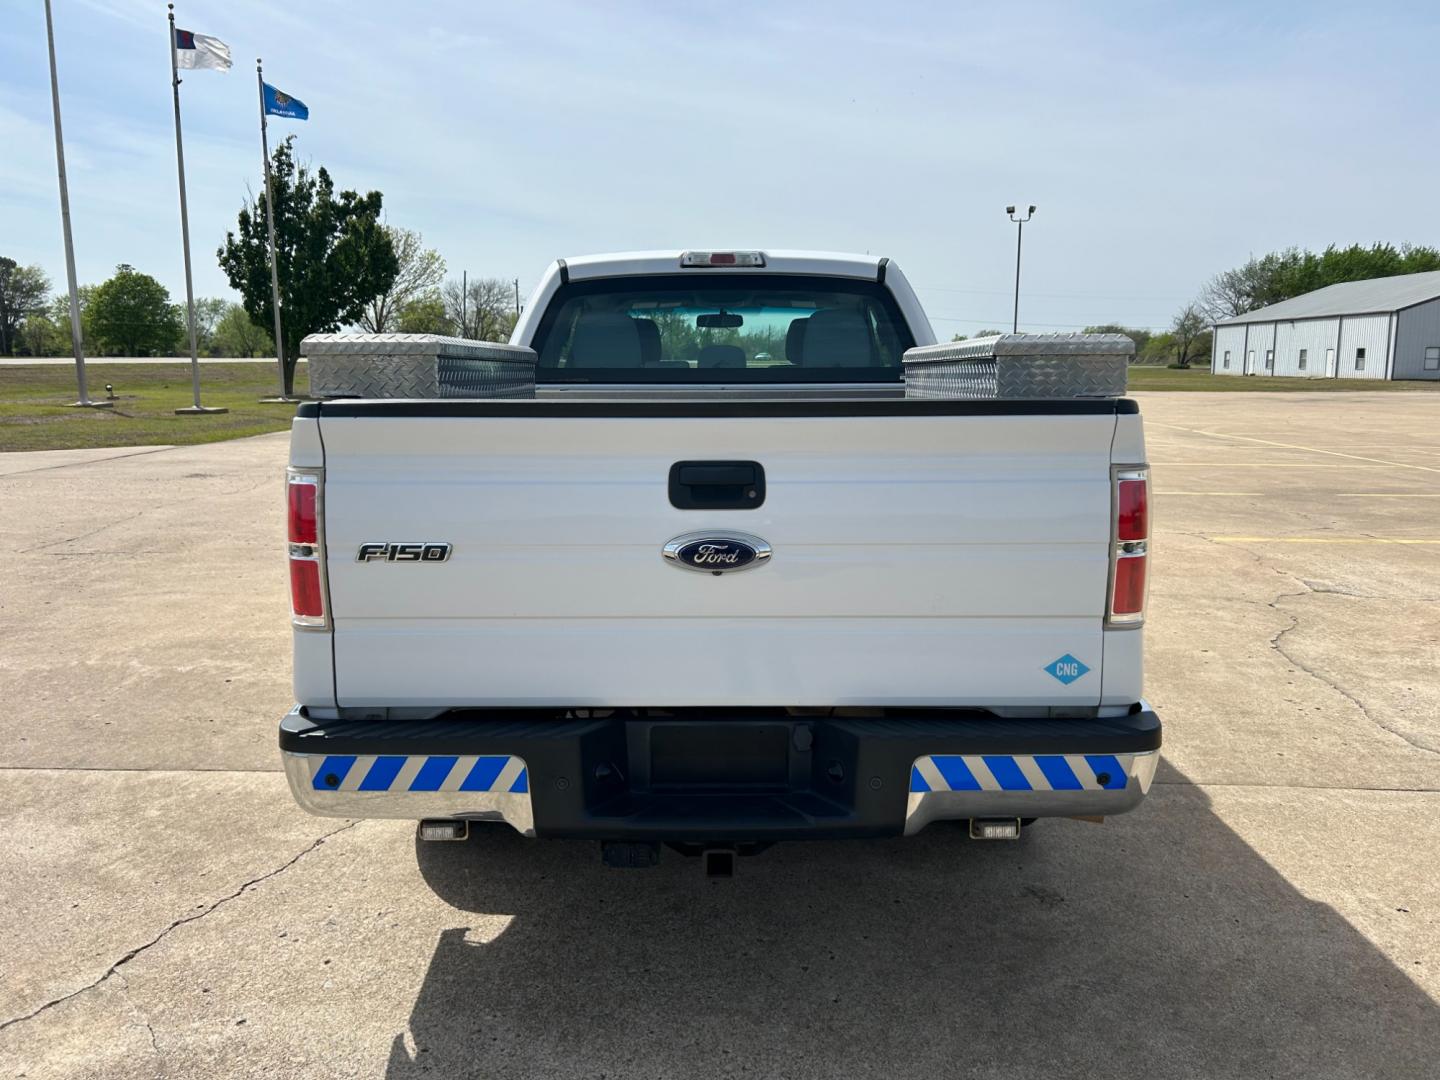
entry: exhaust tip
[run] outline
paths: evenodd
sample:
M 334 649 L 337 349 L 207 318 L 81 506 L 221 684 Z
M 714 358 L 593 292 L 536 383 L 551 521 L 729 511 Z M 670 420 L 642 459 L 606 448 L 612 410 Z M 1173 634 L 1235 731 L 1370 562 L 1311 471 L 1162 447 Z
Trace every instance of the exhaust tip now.
M 706 849 L 702 855 L 702 865 L 705 878 L 733 878 L 735 874 L 737 853 L 732 849 Z
M 1021 823 L 1019 818 L 987 818 L 983 819 L 970 819 L 969 836 L 976 840 L 1017 840 L 1021 833 Z

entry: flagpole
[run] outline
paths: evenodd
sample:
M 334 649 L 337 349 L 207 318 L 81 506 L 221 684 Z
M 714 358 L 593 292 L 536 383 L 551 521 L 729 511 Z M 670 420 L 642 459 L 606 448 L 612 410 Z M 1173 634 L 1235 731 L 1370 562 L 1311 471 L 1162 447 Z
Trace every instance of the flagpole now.
M 267 226 L 270 254 L 272 289 L 272 301 L 274 316 L 274 337 L 280 377 L 280 399 L 288 399 L 285 374 L 284 348 L 282 335 L 280 297 L 278 282 L 278 260 L 276 247 L 270 157 L 268 150 L 268 141 L 263 78 L 261 58 L 257 58 L 257 87 L 259 95 L 260 119 L 267 202 L 266 206 Z
M 175 35 L 174 4 L 170 2 L 168 16 L 173 98 L 179 184 L 179 196 L 187 303 L 189 339 L 192 375 L 193 406 L 174 409 L 176 415 L 196 415 L 226 413 L 228 409 L 216 407 L 208 408 L 201 405 L 200 377 L 195 306 L 193 289 L 181 122 L 177 49 Z
M 65 163 L 52 14 L 50 0 L 45 0 L 45 7 L 58 179 L 69 296 L 72 347 L 76 365 L 79 399 L 72 404 L 78 407 L 103 408 L 112 406 L 110 401 L 91 401 L 88 392 L 81 326 Z

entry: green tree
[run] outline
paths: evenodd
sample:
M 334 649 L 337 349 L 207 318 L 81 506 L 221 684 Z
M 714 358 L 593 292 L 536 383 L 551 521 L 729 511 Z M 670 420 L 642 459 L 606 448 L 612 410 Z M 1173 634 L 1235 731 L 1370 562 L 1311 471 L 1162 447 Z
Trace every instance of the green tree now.
M 1126 326 L 1119 324 L 1102 324 L 1084 327 L 1083 333 L 1120 334 L 1130 337 L 1134 341 L 1137 361 L 1145 354 L 1146 348 L 1152 336 L 1152 332 L 1146 329 Z
M 383 333 L 395 330 L 400 313 L 410 302 L 433 292 L 444 279 L 446 264 L 438 252 L 424 247 L 421 235 L 415 231 L 384 225 L 383 229 L 389 237 L 397 259 L 397 273 L 392 283 L 367 304 L 358 322 L 370 333 Z
M 402 333 L 451 335 L 454 331 L 454 327 L 446 312 L 445 304 L 438 291 L 433 291 L 410 299 L 399 310 L 395 319 L 395 330 Z
M 0 256 L 0 355 L 9 356 L 14 354 L 21 326 L 28 316 L 43 310 L 50 292 L 50 281 L 38 266 L 21 266 L 13 259 Z
M 1182 308 L 1173 319 L 1169 332 L 1177 365 L 1182 368 L 1189 368 L 1195 357 L 1208 354 L 1209 331 L 1208 320 L 1198 304 L 1192 303 Z
M 1332 244 L 1320 253 L 1293 248 L 1249 259 L 1246 263 L 1216 275 L 1206 283 L 1197 302 L 1202 313 L 1212 322 L 1242 314 L 1333 284 L 1404 274 L 1440 270 L 1440 250 L 1423 246 L 1376 243 L 1369 246 L 1354 244 L 1342 248 Z
M 268 356 L 275 354 L 272 334 L 265 328 L 255 324 L 240 304 L 224 301 L 226 308 L 216 321 L 210 341 L 212 355 L 240 357 Z
M 168 292 L 157 280 L 127 264 L 119 264 L 113 277 L 96 288 L 87 306 L 88 325 L 102 347 L 119 355 L 134 356 L 170 354 L 176 351 L 184 333 L 184 322 L 179 306 L 171 303 Z
M 313 172 L 295 162 L 291 137 L 275 149 L 272 159 L 275 229 L 282 318 L 285 394 L 292 395 L 300 342 L 307 334 L 332 331 L 359 321 L 367 305 L 394 284 L 399 268 L 393 244 L 380 221 L 382 194 L 373 190 L 362 196 L 350 190 L 336 192 L 334 183 L 324 166 Z M 242 205 L 236 232 L 229 232 L 217 255 L 232 287 L 241 294 L 246 313 L 258 326 L 273 326 L 273 318 L 265 195 Z
M 213 355 L 215 331 L 219 321 L 234 304 L 221 297 L 202 297 L 195 300 L 195 307 L 198 351 L 202 355 Z M 184 333 L 188 335 L 188 325 Z M 188 336 L 185 342 L 188 347 Z M 182 307 L 182 319 L 184 315 Z

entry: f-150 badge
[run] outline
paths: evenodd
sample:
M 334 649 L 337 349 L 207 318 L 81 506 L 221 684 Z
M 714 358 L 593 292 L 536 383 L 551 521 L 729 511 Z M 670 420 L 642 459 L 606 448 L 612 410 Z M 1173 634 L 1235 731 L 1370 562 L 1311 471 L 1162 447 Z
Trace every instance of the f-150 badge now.
M 399 562 L 443 562 L 449 559 L 452 549 L 452 544 L 439 542 L 372 542 L 360 544 L 357 554 L 357 561 L 364 562 L 376 561 Z
M 768 561 L 772 553 L 770 545 L 760 538 L 749 534 L 716 531 L 685 534 L 668 541 L 663 550 L 663 557 L 674 565 L 687 569 L 717 575 L 756 567 Z

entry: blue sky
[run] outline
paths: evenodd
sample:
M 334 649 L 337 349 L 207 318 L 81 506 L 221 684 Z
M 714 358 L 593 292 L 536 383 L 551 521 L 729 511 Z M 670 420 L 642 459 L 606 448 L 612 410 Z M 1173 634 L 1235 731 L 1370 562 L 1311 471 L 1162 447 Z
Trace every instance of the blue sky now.
M 213 253 L 260 172 L 254 57 L 264 56 L 267 80 L 310 105 L 310 122 L 272 120 L 272 139 L 293 130 L 301 158 L 327 166 L 340 186 L 383 190 L 388 221 L 421 231 L 457 274 L 518 277 L 527 289 L 555 256 L 655 247 L 793 247 L 877 252 L 895 258 L 918 288 L 941 336 L 1008 324 L 1015 238 L 1003 206 L 1035 202 L 1040 208 L 1026 234 L 1021 321 L 1038 330 L 1105 321 L 1160 327 L 1213 273 L 1273 248 L 1382 240 L 1440 244 L 1440 142 L 1435 136 L 1440 5 L 1252 3 L 1154 4 L 771 3 L 659 4 L 180 0 L 176 23 L 230 43 L 234 69 L 188 73 L 182 92 L 197 295 L 230 295 Z M 150 0 L 53 0 L 79 280 L 98 283 L 122 260 L 154 275 L 183 298 L 164 4 Z M 8 0 L 0 44 L 0 252 L 64 280 L 41 4 Z

